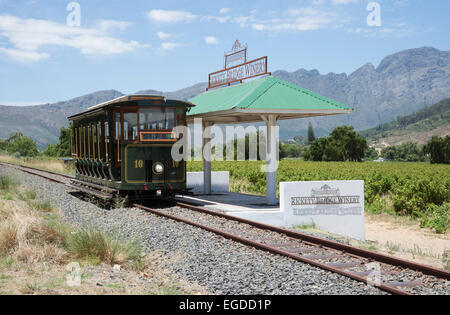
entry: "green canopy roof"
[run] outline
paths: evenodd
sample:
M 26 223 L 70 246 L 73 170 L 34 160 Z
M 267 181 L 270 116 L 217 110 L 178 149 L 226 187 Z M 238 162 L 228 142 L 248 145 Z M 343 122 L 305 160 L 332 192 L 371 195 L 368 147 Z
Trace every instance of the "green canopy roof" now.
M 197 105 L 189 110 L 188 117 L 190 121 L 198 117 L 220 123 L 261 121 L 260 115 L 276 114 L 279 119 L 289 119 L 296 118 L 349 113 L 353 110 L 345 105 L 310 91 L 276 78 L 270 76 L 260 79 L 254 80 L 249 82 L 228 87 L 210 90 L 188 101 Z

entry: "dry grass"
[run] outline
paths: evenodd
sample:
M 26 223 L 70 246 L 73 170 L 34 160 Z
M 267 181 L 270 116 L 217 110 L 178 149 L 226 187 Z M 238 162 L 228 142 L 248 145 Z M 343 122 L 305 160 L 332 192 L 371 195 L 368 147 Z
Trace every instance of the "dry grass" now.
M 67 256 L 66 252 L 61 248 L 62 238 L 60 234 L 48 225 L 35 209 L 31 208 L 25 201 L 15 201 L 5 200 L 0 206 L 0 255 L 5 256 L 15 257 L 17 260 L 31 264 L 38 262 L 46 261 L 60 264 L 66 262 Z
M 8 194 L 8 198 L 0 203 L 0 256 L 12 257 L 22 262 L 33 263 L 45 261 L 53 263 L 66 263 L 68 258 L 80 259 L 90 262 L 126 265 L 137 269 L 141 263 L 141 247 L 139 242 L 127 242 L 93 229 L 86 230 L 74 229 L 61 224 L 56 220 L 51 220 L 52 217 L 58 216 L 54 208 L 49 201 L 38 199 L 36 192 L 27 190 L 23 191 L 22 186 L 10 193 L 10 184 L 0 188 L 0 195 Z M 10 183 L 9 177 L 1 177 L 5 183 Z
M 111 265 L 117 264 L 132 267 L 139 267 L 141 263 L 141 254 L 142 250 L 140 244 L 137 242 L 125 242 L 111 236 L 93 229 L 86 230 L 80 230 L 72 232 L 67 242 L 67 249 L 73 257 L 94 261 L 96 260 L 107 263 Z
M 66 164 L 62 161 L 58 160 L 54 158 L 37 158 L 33 159 L 29 158 L 24 159 L 20 158 L 16 158 L 11 156 L 5 155 L 0 155 L 0 161 L 1 161 L 13 164 L 27 166 L 45 170 L 55 172 L 71 175 L 75 174 L 74 166 L 70 164 Z
M 140 243 L 123 241 L 117 238 L 92 229 L 84 230 L 76 229 L 60 223 L 57 211 L 47 202 L 40 201 L 36 193 L 25 188 L 27 187 L 5 185 L 5 189 L 0 189 L 0 295 L 5 294 L 199 294 L 208 292 L 202 287 L 185 282 L 164 267 L 172 260 L 159 253 L 148 254 L 143 258 Z M 67 281 L 69 274 L 66 268 L 69 262 L 78 262 L 82 266 L 81 285 L 73 287 Z M 121 266 L 119 272 L 112 266 L 117 264 Z M 9 198 L 4 200 L 6 194 Z
M 95 230 L 75 230 L 60 224 L 57 220 L 49 221 L 48 215 L 32 208 L 27 200 L 8 200 L 0 202 L 0 294 L 157 294 L 161 295 L 178 294 L 206 294 L 206 290 L 198 285 L 189 283 L 180 279 L 165 268 L 167 263 L 181 259 L 177 256 L 169 258 L 161 253 L 151 253 L 142 258 L 140 245 L 135 242 L 124 242 Z M 69 285 L 67 281 L 69 273 L 66 268 L 67 264 L 73 261 L 78 261 L 83 267 L 81 285 L 73 287 Z M 122 266 L 121 271 L 116 271 L 113 267 L 114 263 Z

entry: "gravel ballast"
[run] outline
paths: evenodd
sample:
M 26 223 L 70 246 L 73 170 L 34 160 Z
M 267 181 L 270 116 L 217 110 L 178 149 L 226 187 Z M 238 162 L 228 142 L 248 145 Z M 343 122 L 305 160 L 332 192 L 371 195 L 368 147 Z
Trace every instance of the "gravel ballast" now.
M 375 288 L 339 275 L 284 257 L 272 254 L 243 245 L 189 225 L 156 216 L 135 208 L 125 208 L 106 210 L 69 193 L 65 186 L 51 182 L 42 178 L 0 166 L 0 175 L 8 174 L 37 192 L 41 199 L 48 200 L 61 211 L 61 216 L 64 221 L 82 228 L 93 228 L 106 232 L 113 233 L 127 239 L 136 239 L 141 241 L 146 251 L 160 251 L 167 255 L 179 255 L 181 258 L 167 267 L 186 281 L 195 282 L 207 288 L 209 292 L 217 294 L 282 294 L 286 295 L 299 294 L 386 294 Z

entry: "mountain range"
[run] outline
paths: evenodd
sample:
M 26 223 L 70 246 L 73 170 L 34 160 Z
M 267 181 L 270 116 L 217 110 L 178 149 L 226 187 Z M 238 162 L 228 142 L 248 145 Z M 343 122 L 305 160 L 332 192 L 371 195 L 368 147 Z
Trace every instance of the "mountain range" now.
M 423 108 L 414 114 L 398 117 L 394 122 L 378 125 L 377 127 L 358 132 L 360 135 L 366 138 L 371 146 L 381 149 L 387 146 L 396 145 L 406 142 L 415 142 L 421 145 L 425 144 L 434 136 L 442 137 L 450 134 L 450 97 L 433 105 Z
M 323 95 L 355 108 L 352 114 L 335 116 L 283 121 L 279 123 L 281 139 L 286 139 L 299 135 L 306 135 L 308 123 L 312 122 L 318 136 L 327 134 L 335 127 L 341 125 L 353 125 L 356 130 L 363 130 L 394 121 L 397 117 L 408 115 L 450 96 L 450 51 L 443 51 L 430 47 L 424 47 L 399 52 L 385 57 L 377 67 L 369 63 L 364 65 L 351 74 L 339 73 L 320 74 L 317 70 L 300 69 L 294 72 L 279 70 L 271 74 L 276 77 Z M 24 134 L 33 138 L 41 150 L 51 143 L 57 143 L 60 127 L 68 124 L 66 117 L 84 110 L 93 105 L 124 95 L 115 89 L 96 92 L 67 101 L 50 104 L 20 107 L 10 106 L 0 106 L 0 138 L 6 138 L 12 133 L 20 131 Z M 208 83 L 199 83 L 177 91 L 167 92 L 152 90 L 139 91 L 135 94 L 149 94 L 164 95 L 169 98 L 188 100 L 205 91 Z

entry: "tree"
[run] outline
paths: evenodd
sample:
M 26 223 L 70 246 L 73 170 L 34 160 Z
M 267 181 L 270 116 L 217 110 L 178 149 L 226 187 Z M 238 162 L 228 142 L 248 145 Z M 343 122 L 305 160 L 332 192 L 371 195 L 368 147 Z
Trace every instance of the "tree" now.
M 43 155 L 49 157 L 57 157 L 59 156 L 58 145 L 56 144 L 49 144 L 46 149 L 42 152 Z
M 32 139 L 24 136 L 20 133 L 16 133 L 7 140 L 8 143 L 6 147 L 6 151 L 10 154 L 14 154 L 18 153 L 23 157 L 31 157 L 38 156 L 39 152 L 35 143 Z
M 389 160 L 407 162 L 416 162 L 425 160 L 424 154 L 417 144 L 412 142 L 408 142 L 395 146 L 390 146 L 383 149 L 380 156 Z
M 58 146 L 58 150 L 59 156 L 66 157 L 72 156 L 71 155 L 71 145 L 72 129 L 70 125 L 68 128 L 61 127 L 60 132 L 60 136 L 59 138 L 60 142 Z
M 351 126 L 342 126 L 334 129 L 330 136 L 331 140 L 331 146 L 336 147 L 335 151 L 339 154 L 333 161 L 356 161 L 361 162 L 365 155 L 365 152 L 368 148 L 367 141 L 353 130 L 355 129 Z
M 6 151 L 7 142 L 1 139 L 0 140 L 0 150 L 4 151 L 5 149 Z
M 265 154 L 261 156 L 260 148 L 265 146 L 265 136 L 260 137 L 261 135 L 259 129 L 256 133 L 250 134 L 246 134 L 244 138 L 236 139 L 232 140 L 228 143 L 223 146 L 223 156 L 226 157 L 227 155 L 227 147 L 234 146 L 234 155 L 233 160 L 238 160 L 238 145 L 244 145 L 245 149 L 245 159 L 250 159 L 250 147 L 256 145 L 256 151 L 257 160 L 261 160 L 265 159 Z M 250 143 L 250 139 L 255 139 L 257 143 Z M 216 148 L 212 148 L 212 153 L 214 154 Z M 230 143 L 233 142 L 233 144 Z
M 370 148 L 366 151 L 365 158 L 367 160 L 372 161 L 378 159 L 379 157 L 378 153 L 376 149 L 372 147 L 368 147 Z
M 48 146 L 43 153 L 45 156 L 54 157 L 69 157 L 71 154 L 71 146 L 70 148 L 72 133 L 72 125 L 67 128 L 62 127 L 60 130 L 59 143 L 57 144 L 52 144 L 48 145 Z
M 279 157 L 280 159 L 287 158 L 298 158 L 300 157 L 302 152 L 301 150 L 301 146 L 297 144 L 292 144 L 280 143 L 279 152 Z
M 368 148 L 366 140 L 356 133 L 353 127 L 349 126 L 336 127 L 329 137 L 324 137 L 313 141 L 310 146 L 303 155 L 305 160 L 322 161 L 354 161 L 361 162 L 363 159 Z
M 308 131 L 307 136 L 308 144 L 310 144 L 316 139 L 314 134 L 314 130 L 311 121 L 308 126 Z
M 325 137 L 314 140 L 308 148 L 304 150 L 303 155 L 304 160 L 315 161 L 323 161 L 325 152 L 326 149 L 329 144 L 329 138 Z
M 302 145 L 306 145 L 307 144 L 306 141 L 305 137 L 301 136 L 296 136 L 292 139 L 294 139 L 295 143 Z
M 445 138 L 442 138 L 435 136 L 424 146 L 423 151 L 424 154 L 430 155 L 431 163 L 436 164 L 440 163 L 443 164 L 450 164 L 450 136 L 446 136 Z

